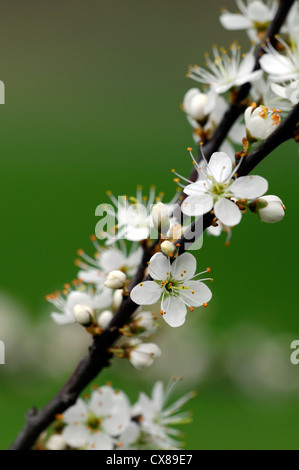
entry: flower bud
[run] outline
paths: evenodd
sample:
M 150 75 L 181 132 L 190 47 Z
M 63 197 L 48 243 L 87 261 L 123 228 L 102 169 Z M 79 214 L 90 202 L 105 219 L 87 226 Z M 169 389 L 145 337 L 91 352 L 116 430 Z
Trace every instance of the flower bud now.
M 206 94 L 201 93 L 199 89 L 195 88 L 192 88 L 185 94 L 183 102 L 183 106 L 184 110 L 189 116 L 197 121 L 202 121 L 206 119 L 207 115 L 206 109 L 208 98 Z
M 158 232 L 164 234 L 165 236 L 170 227 L 169 216 L 169 214 L 168 209 L 166 205 L 160 202 L 156 204 L 155 204 L 152 210 L 151 215 L 154 227 Z
M 86 326 L 90 325 L 92 322 L 92 309 L 86 305 L 82 305 L 78 304 L 79 305 L 75 305 L 74 310 L 73 308 L 74 317 L 77 323 L 82 324 L 80 325 Z
M 263 140 L 269 137 L 269 136 L 277 127 L 281 121 L 279 113 L 275 110 L 269 110 L 268 107 L 262 106 L 256 107 L 255 104 L 246 109 L 244 116 L 245 120 L 246 132 L 247 139 L 249 143 L 253 143 L 259 140 Z
M 97 320 L 99 326 L 103 328 L 106 328 L 110 322 L 113 317 L 113 313 L 109 310 L 104 310 L 99 316 Z
M 164 255 L 169 256 L 170 254 L 174 254 L 176 250 L 176 246 L 171 242 L 167 240 L 161 243 L 161 250 Z
M 48 440 L 46 444 L 47 449 L 50 450 L 64 450 L 67 448 L 67 444 L 63 437 L 61 435 L 57 434 L 53 434 Z
M 113 270 L 108 274 L 105 282 L 104 285 L 109 288 L 114 289 L 118 289 L 123 288 L 124 285 L 126 280 L 126 274 L 121 271 L 117 270 Z
M 112 306 L 112 310 L 115 311 L 119 308 L 123 300 L 123 291 L 122 289 L 118 289 L 114 292 Z
M 135 339 L 136 340 L 132 339 L 129 344 L 131 345 L 128 355 L 129 359 L 131 363 L 136 369 L 141 370 L 145 369 L 153 364 L 155 358 L 161 356 L 161 351 L 159 347 L 154 343 L 143 343 L 139 340 Z
M 256 202 L 256 212 L 261 220 L 262 221 L 268 223 L 275 223 L 280 222 L 283 218 L 285 214 L 285 207 L 282 202 L 280 198 L 274 195 L 269 195 L 259 198 Z

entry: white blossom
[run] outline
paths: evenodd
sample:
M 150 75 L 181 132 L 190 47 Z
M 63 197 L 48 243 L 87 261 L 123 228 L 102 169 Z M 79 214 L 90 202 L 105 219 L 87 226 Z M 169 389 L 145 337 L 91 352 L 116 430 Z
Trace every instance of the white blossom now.
M 182 210 L 186 215 L 193 216 L 201 216 L 209 211 L 213 210 L 220 222 L 229 227 L 236 225 L 241 221 L 241 213 L 237 205 L 230 199 L 254 199 L 264 194 L 268 188 L 268 181 L 259 176 L 246 176 L 238 178 L 234 180 L 233 177 L 242 161 L 233 169 L 232 159 L 223 152 L 215 152 L 211 157 L 209 163 L 206 163 L 207 167 L 206 171 L 200 168 L 196 162 L 194 163 L 200 177 L 195 183 L 190 182 L 183 190 L 188 196 L 182 204 Z
M 234 43 L 230 46 L 231 56 L 230 58 L 225 48 L 213 48 L 213 56 L 212 60 L 207 54 L 206 59 L 206 64 L 209 70 L 203 68 L 196 65 L 190 67 L 188 76 L 196 81 L 210 85 L 211 89 L 220 94 L 224 93 L 233 87 L 242 85 L 242 84 L 256 80 L 261 77 L 263 71 L 259 70 L 254 71 L 255 59 L 252 48 L 248 53 L 243 56 L 241 55 L 240 46 L 236 43 Z
M 247 30 L 251 40 L 259 40 L 261 34 L 263 36 L 276 13 L 278 5 L 278 2 L 274 0 L 269 0 L 265 3 L 262 1 L 258 1 L 246 0 L 246 2 L 241 0 L 235 0 L 241 13 L 231 13 L 225 10 L 220 17 L 220 21 L 223 27 L 229 30 Z
M 79 250 L 78 253 L 81 258 L 76 261 L 77 266 L 81 268 L 78 274 L 79 278 L 88 283 L 93 283 L 99 287 L 103 286 L 109 272 L 115 270 L 120 270 L 126 273 L 130 278 L 134 275 L 142 259 L 143 251 L 141 247 L 134 244 L 133 245 L 129 253 L 128 254 L 124 245 L 123 245 L 121 250 L 116 246 L 105 248 L 101 247 L 97 242 L 95 237 L 91 237 L 97 251 L 94 258 L 93 258 L 86 254 L 83 250 Z
M 54 305 L 54 306 L 63 313 L 53 312 L 50 314 L 55 322 L 61 325 L 75 323 L 76 321 L 74 309 L 78 306 L 84 306 L 90 313 L 94 322 L 96 322 L 97 315 L 103 310 L 111 306 L 112 302 L 112 291 L 106 287 L 100 291 L 96 292 L 80 283 L 79 283 L 77 288 L 81 290 L 70 290 L 68 285 L 65 289 L 64 293 L 57 292 L 47 296 L 47 300 Z
M 166 240 L 161 243 L 161 249 L 162 253 L 166 255 L 167 256 L 172 255 L 174 254 L 176 250 L 176 246 L 171 241 L 167 240 Z
M 113 390 L 111 386 L 103 386 L 92 393 L 90 400 L 88 402 L 78 399 L 75 405 L 69 408 L 60 418 L 66 425 L 63 429 L 62 436 L 66 443 L 70 446 L 77 449 L 94 450 L 112 450 L 117 443 L 117 438 L 123 433 L 130 422 L 130 413 L 131 411 L 129 401 L 123 392 Z
M 46 443 L 46 446 L 47 450 L 56 450 L 54 451 L 60 450 L 64 450 L 67 448 L 67 444 L 63 437 L 59 434 L 54 434 L 50 436 Z
M 175 327 L 181 326 L 185 321 L 187 310 L 186 305 L 192 310 L 196 307 L 206 305 L 212 297 L 211 291 L 204 283 L 199 280 L 194 280 L 196 267 L 196 260 L 194 256 L 189 253 L 185 253 L 179 256 L 171 264 L 169 259 L 161 253 L 156 253 L 151 259 L 149 263 L 149 273 L 154 281 L 145 281 L 134 287 L 130 294 L 133 301 L 140 305 L 151 305 L 161 299 L 161 314 L 163 318 L 170 326 Z
M 260 64 L 262 69 L 269 74 L 269 80 L 276 82 L 284 82 L 290 80 L 299 80 L 299 33 L 298 31 L 290 47 L 280 36 L 279 41 L 283 48 L 283 53 L 275 49 L 275 48 L 268 39 L 267 43 L 264 48 L 265 54 L 260 59 Z
M 288 102 L 292 104 L 290 105 L 295 105 L 299 103 L 299 80 L 295 80 L 297 81 L 292 81 L 291 83 L 283 85 L 283 84 L 272 83 L 271 86 L 272 91 L 279 97 Z M 291 106 L 287 107 L 285 105 L 281 107 L 284 110 L 289 111 Z
M 88 306 L 80 304 L 77 304 L 73 309 L 73 311 L 75 319 L 79 324 L 84 325 L 89 325 L 92 321 L 92 317 L 93 313 L 91 308 Z
M 161 449 L 175 450 L 182 446 L 178 438 L 182 434 L 171 426 L 175 424 L 181 424 L 192 421 L 189 412 L 178 413 L 185 403 L 195 396 L 194 392 L 188 393 L 169 406 L 166 406 L 175 385 L 180 381 L 174 377 L 165 390 L 162 382 L 158 381 L 153 388 L 151 397 L 148 397 L 145 393 L 141 392 L 137 402 L 132 409 L 132 416 L 136 416 L 139 422 L 144 439 L 143 440 L 144 444 L 138 448 Z

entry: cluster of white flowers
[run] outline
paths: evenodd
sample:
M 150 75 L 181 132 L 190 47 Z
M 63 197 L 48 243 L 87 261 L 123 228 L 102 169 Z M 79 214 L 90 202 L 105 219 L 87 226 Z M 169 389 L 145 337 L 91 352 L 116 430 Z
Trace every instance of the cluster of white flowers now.
M 157 382 L 153 389 L 151 398 L 142 392 L 133 406 L 124 392 L 112 388 L 110 384 L 94 389 L 90 397 L 86 399 L 78 399 L 75 405 L 71 407 L 62 415 L 58 415 L 50 434 L 39 443 L 39 447 L 43 446 L 46 450 L 130 450 L 161 449 L 174 450 L 181 447 L 181 443 L 178 439 L 182 434 L 172 426 L 176 424 L 183 424 L 190 421 L 191 417 L 189 412 L 178 413 L 185 403 L 194 396 L 194 392 L 188 393 L 168 407 L 166 406 L 172 392 L 179 379 L 173 378 L 165 389 L 162 382 Z
M 102 205 L 96 214 L 107 213 L 107 225 L 100 221 L 96 226 L 96 234 L 91 237 L 96 253 L 92 256 L 78 249 L 78 278 L 72 285 L 66 284 L 62 290 L 46 297 L 59 311 L 52 312 L 52 318 L 60 325 L 79 323 L 93 336 L 115 328 L 114 316 L 123 302 L 130 301 L 136 304 L 136 311 L 118 330 L 119 336 L 107 351 L 120 358 L 128 359 L 137 370 L 148 368 L 162 352 L 158 345 L 150 341 L 157 329 L 159 317 L 172 327 L 179 327 L 185 323 L 188 308 L 192 313 L 196 307 L 207 307 L 213 293 L 205 283 L 214 279 L 199 277 L 212 270 L 208 268 L 196 274 L 197 259 L 178 243 L 193 218 L 211 213 L 213 220 L 209 233 L 218 237 L 222 231 L 226 232 L 228 245 L 231 235 L 231 228 L 240 223 L 243 214 L 249 209 L 265 223 L 277 223 L 284 217 L 285 208 L 281 199 L 273 195 L 265 195 L 269 185 L 265 178 L 255 175 L 239 176 L 238 172 L 251 147 L 270 137 L 280 124 L 286 112 L 299 102 L 299 9 L 296 1 L 274 45 L 265 37 L 267 29 L 277 11 L 278 1 L 235 0 L 241 13 L 222 12 L 220 18 L 221 25 L 230 30 L 246 29 L 250 39 L 256 41 L 247 53 L 242 54 L 240 46 L 235 42 L 228 49 L 213 47 L 212 56 L 206 55 L 206 68 L 195 65 L 190 67 L 188 77 L 202 84 L 202 88 L 191 88 L 184 96 L 182 107 L 192 128 L 195 142 L 202 145 L 210 139 L 232 103 L 239 105 L 237 88 L 251 82 L 251 95 L 243 102 L 245 113 L 235 122 L 218 152 L 214 152 L 208 162 L 202 150 L 202 160 L 198 163 L 188 148 L 197 177 L 190 180 L 173 171 L 179 191 L 169 203 L 163 203 L 164 193 L 157 195 L 153 186 L 147 198 L 139 185 L 134 197 L 121 196 L 117 198 L 109 191 L 110 203 Z M 176 413 L 193 394 L 188 394 L 169 407 L 164 408 L 176 379 L 165 392 L 161 381 L 155 385 L 151 399 L 142 393 L 133 407 L 124 393 L 114 390 L 108 385 L 95 390 L 88 401 L 80 399 L 57 420 L 45 444 L 48 449 L 141 449 L 150 448 L 177 449 L 180 445 L 176 438 L 180 433 L 168 425 L 189 421 L 189 415 Z M 256 46 L 264 49 L 258 68 Z M 159 303 L 150 312 L 143 307 Z M 102 245 L 98 239 L 106 240 Z M 133 278 L 137 272 L 138 281 Z M 139 267 L 144 275 L 142 280 Z

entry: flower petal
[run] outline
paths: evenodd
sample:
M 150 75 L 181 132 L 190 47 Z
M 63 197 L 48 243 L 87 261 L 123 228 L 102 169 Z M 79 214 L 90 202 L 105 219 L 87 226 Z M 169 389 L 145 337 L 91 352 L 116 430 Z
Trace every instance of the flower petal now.
M 207 192 L 206 191 L 208 190 L 209 186 L 208 181 L 205 179 L 200 179 L 196 182 L 188 185 L 184 188 L 184 193 L 188 195 L 202 194 Z M 203 161 L 202 162 L 205 166 L 205 164 Z M 201 175 L 200 173 L 199 178 Z
M 239 209 L 236 204 L 229 200 L 225 198 L 220 198 L 216 203 L 214 207 L 215 216 L 225 225 L 230 226 L 230 227 L 238 224 L 241 220 L 241 213 Z
M 227 12 L 222 13 L 220 16 L 219 20 L 220 18 L 221 25 L 225 28 L 229 30 L 236 30 L 247 29 L 251 27 L 252 27 L 252 25 L 251 21 L 247 18 L 240 14 L 235 14 Z
M 70 324 L 75 323 L 75 317 L 68 314 L 60 314 L 52 311 L 51 316 L 56 323 L 62 325 Z
M 180 280 L 190 279 L 194 276 L 196 269 L 196 259 L 192 254 L 188 253 L 183 253 L 182 255 L 178 256 L 172 264 L 171 267 L 171 273 L 172 275 L 175 279 Z
M 113 444 L 113 440 L 106 433 L 100 432 L 96 432 L 98 433 L 90 434 L 87 440 L 87 445 L 86 449 L 89 450 L 112 450 L 114 446 Z
M 191 306 L 196 307 L 203 305 L 205 303 L 209 302 L 212 297 L 212 292 L 203 282 L 199 281 L 188 281 L 184 283 L 185 289 L 180 290 L 180 298 L 187 304 Z
M 172 327 L 178 327 L 182 325 L 185 321 L 187 311 L 186 306 L 180 298 L 175 296 L 169 295 L 162 302 L 161 307 L 164 313 L 162 318 Z
M 231 175 L 232 169 L 232 162 L 230 157 L 223 152 L 216 152 L 212 154 L 212 155 L 208 165 L 208 173 L 215 178 L 216 181 L 220 183 L 225 181 Z
M 149 267 L 149 273 L 153 279 L 158 280 L 165 280 L 168 276 L 168 274 L 170 270 L 170 263 L 168 258 L 160 252 L 154 255 L 150 260 Z
M 139 284 L 133 288 L 130 295 L 131 299 L 137 304 L 142 305 L 149 305 L 153 304 L 158 301 L 161 295 L 161 287 L 154 281 L 146 281 Z
M 189 216 L 200 216 L 208 212 L 212 209 L 213 205 L 213 197 L 208 194 L 196 194 L 188 196 L 182 204 L 182 212 Z
M 62 432 L 62 436 L 68 445 L 75 448 L 80 448 L 84 446 L 85 446 L 89 436 L 89 433 L 86 427 L 86 426 L 80 424 L 76 425 L 72 424 L 73 425 L 68 425 L 64 428 Z
M 241 198 L 254 199 L 265 194 L 268 188 L 268 183 L 266 179 L 257 175 L 251 176 L 247 176 L 241 177 L 236 179 L 230 187 L 230 191 L 237 197 Z
M 68 424 L 74 424 L 72 423 L 77 422 L 81 423 L 84 422 L 87 418 L 88 413 L 88 409 L 87 406 L 83 400 L 79 398 L 76 403 L 76 404 L 67 409 L 63 414 L 63 421 Z

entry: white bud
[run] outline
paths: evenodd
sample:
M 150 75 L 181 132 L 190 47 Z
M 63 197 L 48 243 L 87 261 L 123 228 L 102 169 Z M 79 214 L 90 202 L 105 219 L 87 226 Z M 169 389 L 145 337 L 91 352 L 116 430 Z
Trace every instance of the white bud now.
M 113 317 L 113 313 L 109 310 L 104 310 L 99 316 L 97 321 L 99 326 L 103 328 L 106 328 L 110 322 Z
M 285 214 L 285 207 L 282 202 L 280 198 L 274 195 L 268 195 L 260 198 L 257 200 L 259 201 L 268 203 L 264 208 L 258 209 L 258 214 L 260 218 L 263 222 L 270 223 L 275 223 L 280 222 L 283 218 Z
M 168 209 L 166 205 L 160 202 L 156 204 L 155 204 L 152 210 L 151 215 L 154 227 L 158 232 L 166 235 L 166 234 L 170 227 L 169 214 L 169 213 Z
M 172 253 L 173 255 L 176 250 L 176 246 L 171 242 L 166 240 L 167 241 L 162 242 L 161 245 L 161 249 L 162 253 L 166 255 L 167 256 Z
M 50 450 L 64 450 L 67 448 L 67 444 L 63 437 L 62 436 L 58 434 L 53 434 L 55 435 L 50 436 L 46 444 L 47 449 Z
M 255 142 L 259 140 L 263 140 L 269 137 L 272 132 L 277 128 L 281 121 L 279 113 L 275 111 L 270 111 L 267 107 L 261 106 L 259 107 L 251 106 L 246 109 L 244 114 L 246 130 L 247 138 L 249 142 Z
M 208 99 L 207 95 L 200 92 L 200 90 L 196 88 L 192 88 L 185 94 L 183 102 L 183 107 L 185 112 L 192 118 L 198 121 L 202 121 L 206 118 L 208 114 L 206 110 Z
M 114 292 L 112 306 L 112 310 L 115 311 L 118 309 L 121 304 L 123 300 L 123 290 L 121 289 L 119 289 Z
M 89 325 L 92 321 L 92 309 L 85 305 L 81 305 L 79 304 L 74 307 L 73 311 L 75 320 L 80 324 L 84 326 L 85 326 Z
M 104 285 L 109 288 L 114 289 L 119 289 L 123 287 L 125 283 L 126 279 L 126 274 L 123 272 L 118 270 L 114 270 L 108 273 L 105 283 L 104 284 Z
M 155 358 L 161 356 L 161 351 L 159 347 L 154 343 L 141 343 L 141 340 L 132 342 L 132 339 L 130 343 L 131 345 L 135 344 L 129 353 L 129 359 L 131 363 L 136 369 L 141 370 L 145 369 L 153 364 Z

